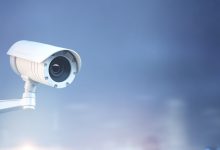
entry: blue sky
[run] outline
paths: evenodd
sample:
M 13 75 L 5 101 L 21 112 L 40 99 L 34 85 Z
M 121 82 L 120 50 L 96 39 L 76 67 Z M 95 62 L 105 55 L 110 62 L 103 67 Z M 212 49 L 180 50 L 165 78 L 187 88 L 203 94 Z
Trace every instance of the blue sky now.
M 55 1 L 49 0 L 42 1 L 24 0 L 16 1 L 8 0 L 0 2 L 0 65 L 1 69 L 0 90 L 2 99 L 20 97 L 23 91 L 23 81 L 10 68 L 9 59 L 6 53 L 10 46 L 15 42 L 23 39 L 46 43 L 76 50 L 80 54 L 82 61 L 82 68 L 72 85 L 64 89 L 56 89 L 42 85 L 37 88 L 37 106 L 35 111 L 18 111 L 0 114 L 0 149 L 17 149 L 26 144 L 32 144 L 39 149 L 82 150 L 169 150 L 203 149 L 207 146 L 217 146 L 220 138 L 219 126 L 220 108 L 219 98 L 220 80 L 219 41 L 220 33 L 220 2 L 216 0 L 187 0 L 183 1 L 169 0 L 95 0 L 91 1 L 85 0 L 59 0 Z

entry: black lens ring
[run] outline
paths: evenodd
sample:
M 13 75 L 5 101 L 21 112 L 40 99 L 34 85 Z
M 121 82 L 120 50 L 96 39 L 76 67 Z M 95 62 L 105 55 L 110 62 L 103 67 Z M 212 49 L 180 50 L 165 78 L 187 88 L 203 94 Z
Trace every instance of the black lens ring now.
M 66 80 L 69 76 L 70 75 L 71 67 L 69 60 L 66 57 L 60 56 L 56 57 L 51 61 L 51 62 L 49 66 L 49 73 L 51 78 L 56 82 L 62 82 Z

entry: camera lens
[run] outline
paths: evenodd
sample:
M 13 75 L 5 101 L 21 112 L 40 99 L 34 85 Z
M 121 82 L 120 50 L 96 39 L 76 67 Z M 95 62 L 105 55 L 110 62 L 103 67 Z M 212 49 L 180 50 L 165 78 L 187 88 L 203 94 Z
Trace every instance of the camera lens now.
M 55 74 L 53 75 L 57 75 L 62 72 L 61 67 L 59 64 L 53 64 L 52 67 L 52 72 Z
M 49 73 L 51 77 L 54 81 L 59 82 L 65 81 L 68 77 L 70 73 L 71 69 L 71 67 L 68 59 L 62 56 L 59 56 L 55 58 L 51 61 L 49 68 Z

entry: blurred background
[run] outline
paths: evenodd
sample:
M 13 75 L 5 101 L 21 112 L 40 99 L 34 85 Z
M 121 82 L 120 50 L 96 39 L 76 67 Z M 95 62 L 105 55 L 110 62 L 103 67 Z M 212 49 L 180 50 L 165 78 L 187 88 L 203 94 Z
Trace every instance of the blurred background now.
M 23 81 L 10 69 L 9 58 L 6 53 L 10 46 L 16 41 L 25 39 L 73 49 L 79 53 L 82 59 L 82 68 L 75 80 L 68 88 L 58 89 L 40 85 L 37 90 L 37 105 L 35 111 L 16 111 L 0 114 L 0 149 L 5 150 L 202 150 L 210 148 L 215 149 L 220 145 L 220 32 L 220 0 L 214 0 L 91 0 L 21 0 L 17 1 L 9 0 L 1 0 L 0 5 L 0 60 L 1 74 L 0 99 L 19 98 L 23 92 Z

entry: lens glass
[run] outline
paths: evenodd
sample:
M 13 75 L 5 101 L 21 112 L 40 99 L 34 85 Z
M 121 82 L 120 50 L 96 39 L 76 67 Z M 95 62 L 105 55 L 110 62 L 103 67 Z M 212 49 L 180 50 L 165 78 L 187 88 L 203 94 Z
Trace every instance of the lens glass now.
M 59 73 L 62 73 L 62 70 L 60 65 L 58 64 L 53 64 L 51 68 L 54 75 L 59 75 Z
M 59 56 L 55 58 L 51 61 L 49 68 L 49 73 L 52 79 L 57 82 L 61 82 L 65 81 L 68 77 L 70 73 L 71 69 L 70 63 L 68 59 L 62 56 Z

